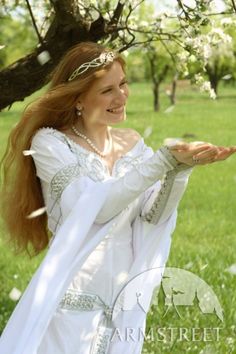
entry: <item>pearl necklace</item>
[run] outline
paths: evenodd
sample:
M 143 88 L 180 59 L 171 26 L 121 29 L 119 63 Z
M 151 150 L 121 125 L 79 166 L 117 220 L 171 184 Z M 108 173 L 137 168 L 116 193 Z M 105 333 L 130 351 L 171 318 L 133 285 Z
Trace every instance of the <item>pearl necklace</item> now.
M 87 136 L 81 133 L 76 129 L 74 125 L 73 124 L 71 128 L 75 134 L 85 140 L 96 153 L 100 156 L 104 158 L 105 156 L 106 158 L 107 153 L 105 153 L 101 152 Z M 112 139 L 109 129 L 108 132 L 109 144 L 108 151 L 110 151 L 112 144 Z

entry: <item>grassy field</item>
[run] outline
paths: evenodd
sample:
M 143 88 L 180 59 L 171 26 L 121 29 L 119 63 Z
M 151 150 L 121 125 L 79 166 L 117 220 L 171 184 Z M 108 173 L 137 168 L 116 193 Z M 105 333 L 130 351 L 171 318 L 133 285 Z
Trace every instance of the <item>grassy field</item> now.
M 189 182 L 188 188 L 179 208 L 179 216 L 176 230 L 173 237 L 173 243 L 168 266 L 182 268 L 192 272 L 208 283 L 217 296 L 224 312 L 224 322 L 220 321 L 215 314 L 202 314 L 197 305 L 190 307 L 179 307 L 180 318 L 174 308 L 170 309 L 167 315 L 163 317 L 165 309 L 162 293 L 159 298 L 159 305 L 153 305 L 148 317 L 147 329 L 153 329 L 156 334 L 159 329 L 167 335 L 164 341 L 164 335 L 156 335 L 152 338 L 147 338 L 143 352 L 149 354 L 154 353 L 181 354 L 185 352 L 207 354 L 224 353 L 236 353 L 236 276 L 226 270 L 236 262 L 236 154 L 226 161 L 202 167 L 195 168 Z M 193 140 L 209 141 L 221 145 L 236 145 L 236 88 L 227 88 L 221 87 L 219 100 L 211 101 L 205 94 L 201 94 L 195 89 L 187 87 L 179 88 L 177 96 L 177 104 L 171 113 L 164 113 L 169 104 L 164 92 L 164 87 L 161 97 L 161 112 L 155 114 L 152 110 L 152 103 L 151 86 L 147 84 L 132 84 L 130 88 L 130 97 L 125 126 L 135 128 L 143 135 L 147 126 L 152 129 L 152 134 L 145 139 L 156 150 L 166 137 L 182 137 L 186 134 L 194 134 Z M 15 304 L 9 297 L 10 290 L 15 287 L 23 291 L 43 255 L 31 260 L 23 256 L 14 257 L 9 248 L 4 245 L 3 238 L 0 238 L 1 251 L 0 258 L 0 331 L 2 330 Z M 25 103 L 16 103 L 9 112 L 5 112 L 0 115 L 0 126 L 1 138 L 0 155 L 3 153 L 9 131 L 18 120 Z M 205 328 L 210 329 L 212 335 L 194 338 L 191 333 L 199 327 L 201 334 Z M 166 334 L 168 328 L 177 328 L 176 335 L 171 338 Z M 179 335 L 181 329 L 185 328 L 187 334 L 184 338 Z M 213 328 L 219 328 L 219 337 L 215 335 Z M 4 233 L 2 223 L 0 232 Z

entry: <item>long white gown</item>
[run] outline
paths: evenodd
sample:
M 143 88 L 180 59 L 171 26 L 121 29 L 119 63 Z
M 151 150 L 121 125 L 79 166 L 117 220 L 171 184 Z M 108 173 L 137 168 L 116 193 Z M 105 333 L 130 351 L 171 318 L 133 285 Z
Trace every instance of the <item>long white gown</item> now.
M 142 349 L 146 315 L 149 308 L 154 288 L 160 284 L 162 273 L 170 251 L 171 235 L 176 225 L 177 207 L 186 187 L 192 169 L 185 165 L 179 165 L 165 147 L 154 153 L 151 148 L 146 146 L 142 139 L 126 154 L 116 161 L 111 176 L 103 160 L 96 154 L 88 151 L 54 128 L 41 128 L 34 136 L 31 147 L 37 175 L 40 180 L 48 216 L 48 226 L 54 235 L 45 258 L 35 274 L 12 315 L 0 339 L 0 354 L 116 354 L 124 352 L 128 354 L 140 354 Z

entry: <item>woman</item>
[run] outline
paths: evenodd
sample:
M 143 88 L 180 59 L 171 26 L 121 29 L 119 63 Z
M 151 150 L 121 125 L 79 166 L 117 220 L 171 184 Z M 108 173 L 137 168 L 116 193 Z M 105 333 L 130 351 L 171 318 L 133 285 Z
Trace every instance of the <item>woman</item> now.
M 156 152 L 146 146 L 140 135 L 135 130 L 112 128 L 116 124 L 125 120 L 125 108 L 128 96 L 128 86 L 126 81 L 124 60 L 116 53 L 97 44 L 88 42 L 77 45 L 67 53 L 53 74 L 51 89 L 26 110 L 21 120 L 10 134 L 7 150 L 3 160 L 4 172 L 4 181 L 2 189 L 2 214 L 12 238 L 20 250 L 39 252 L 49 246 L 46 256 L 26 290 L 7 325 L 0 342 L 0 352 L 6 354 L 55 354 L 136 353 L 141 353 L 143 340 L 137 333 L 145 330 L 145 321 L 153 290 L 160 282 L 163 270 L 168 257 L 172 233 L 175 227 L 177 206 L 184 192 L 190 174 L 194 165 L 202 165 L 228 158 L 236 149 L 213 146 L 209 144 L 181 144 L 169 148 L 164 146 Z M 129 329 L 133 329 L 132 341 Z M 18 177 L 24 175 L 24 182 Z

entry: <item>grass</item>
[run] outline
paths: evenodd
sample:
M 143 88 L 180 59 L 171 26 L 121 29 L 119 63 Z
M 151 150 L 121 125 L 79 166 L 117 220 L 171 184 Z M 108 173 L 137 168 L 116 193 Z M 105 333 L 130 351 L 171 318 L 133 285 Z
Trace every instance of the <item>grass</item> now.
M 189 186 L 179 207 L 179 216 L 177 226 L 173 236 L 173 242 L 168 266 L 181 268 L 191 271 L 208 283 L 217 296 L 224 311 L 224 322 L 219 321 L 214 314 L 202 314 L 198 306 L 178 307 L 181 319 L 173 307 L 164 318 L 163 315 L 165 310 L 163 293 L 160 294 L 158 307 L 153 305 L 148 317 L 147 328 L 157 332 L 158 328 L 167 334 L 167 328 L 186 328 L 188 335 L 180 340 L 179 335 L 172 340 L 166 334 L 166 342 L 163 335 L 155 336 L 153 340 L 148 339 L 145 343 L 143 353 L 150 353 L 182 354 L 183 352 L 196 353 L 236 353 L 236 276 L 228 272 L 226 268 L 235 263 L 236 235 L 236 156 L 231 156 L 227 161 L 202 167 L 195 168 L 189 182 Z M 134 128 L 143 134 L 148 126 L 152 128 L 152 133 L 145 141 L 156 150 L 166 137 L 181 137 L 187 134 L 194 134 L 193 140 L 209 141 L 221 145 L 235 145 L 236 129 L 236 99 L 235 88 L 220 87 L 220 98 L 213 102 L 204 94 L 200 94 L 196 89 L 188 87 L 179 89 L 177 95 L 177 104 L 171 114 L 164 113 L 169 104 L 163 88 L 161 96 L 161 110 L 158 114 L 152 111 L 152 98 L 150 85 L 146 83 L 132 84 L 130 88 L 131 94 L 127 111 L 128 120 L 123 125 Z M 23 256 L 14 257 L 9 248 L 4 245 L 3 238 L 0 238 L 0 243 L 2 251 L 0 257 L 0 331 L 2 330 L 15 304 L 10 300 L 8 295 L 11 289 L 15 287 L 23 291 L 43 256 L 30 260 Z M 16 103 L 9 112 L 3 112 L 0 116 L 1 147 L 0 152 L 2 154 L 6 145 L 6 141 L 9 131 L 18 120 L 25 103 Z M 196 328 L 213 328 L 220 327 L 219 339 L 212 335 L 198 341 L 191 337 L 191 329 Z

